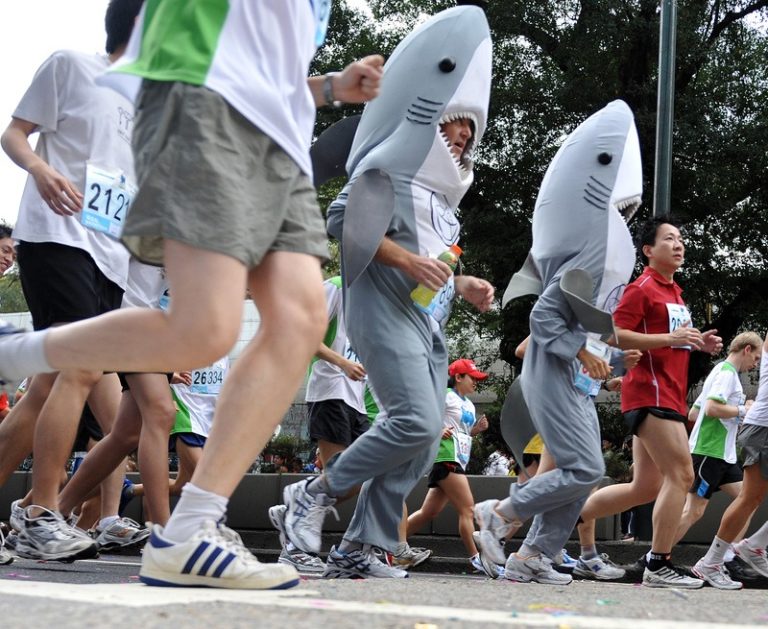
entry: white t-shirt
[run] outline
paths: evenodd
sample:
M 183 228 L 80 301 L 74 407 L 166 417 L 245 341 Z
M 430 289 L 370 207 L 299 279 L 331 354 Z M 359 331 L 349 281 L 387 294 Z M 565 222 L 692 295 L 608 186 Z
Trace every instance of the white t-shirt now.
M 711 400 L 724 404 L 738 406 L 745 402 L 743 390 L 737 369 L 727 361 L 722 361 L 715 366 L 707 377 L 695 405 L 699 406 L 699 414 L 689 439 L 689 446 L 692 454 L 715 457 L 734 464 L 737 459 L 736 444 L 739 422 L 737 417 L 723 419 L 705 414 L 706 400 Z
M 768 427 L 768 352 L 763 351 L 761 359 L 759 383 L 758 392 L 755 401 L 747 413 L 743 423 L 747 424 L 751 424 Z
M 134 100 L 142 77 L 160 81 L 176 81 L 205 86 L 221 94 L 224 99 L 285 150 L 306 174 L 311 175 L 309 151 L 315 116 L 314 102 L 306 81 L 310 63 L 319 45 L 323 42 L 331 8 L 330 0 L 212 0 L 183 3 L 148 0 L 140 15 L 125 53 L 101 83 L 112 85 Z
M 449 388 L 447 392 L 443 420 L 443 428 L 453 428 L 453 433 L 451 438 L 441 440 L 436 459 L 437 462 L 446 461 L 451 461 L 459 463 L 465 469 L 470 459 L 472 442 L 471 430 L 477 422 L 474 403 L 468 398 L 460 396 L 455 390 Z
M 137 307 L 160 308 L 160 300 L 168 286 L 163 268 L 142 263 L 134 258 L 130 258 L 128 278 L 122 302 L 122 308 Z
M 84 195 L 87 204 L 90 192 L 85 189 L 86 162 L 111 170 L 122 171 L 129 181 L 135 182 L 131 144 L 133 121 L 133 105 L 122 96 L 111 90 L 96 85 L 95 78 L 110 65 L 106 56 L 60 50 L 47 59 L 39 69 L 13 114 L 17 118 L 36 124 L 40 133 L 35 152 L 52 167 L 73 183 Z M 122 244 L 102 233 L 85 228 L 80 222 L 80 215 L 61 216 L 54 213 L 41 198 L 33 178 L 29 176 L 23 193 L 17 222 L 12 234 L 15 240 L 31 242 L 53 242 L 78 248 L 87 251 L 104 275 L 123 289 L 126 284 L 129 254 Z
M 311 364 L 306 389 L 306 402 L 313 402 L 336 399 L 340 400 L 361 413 L 366 413 L 364 398 L 365 380 L 353 381 L 346 375 L 342 369 L 324 360 L 317 359 Z M 342 292 L 340 278 L 336 277 L 324 282 L 329 325 L 323 342 L 331 349 L 349 360 L 360 362 L 350 345 L 347 337 L 342 300 Z
M 175 424 L 170 434 L 183 433 L 193 433 L 207 438 L 211 429 L 217 398 L 229 368 L 229 358 L 225 356 L 212 365 L 192 372 L 192 384 L 188 386 L 183 384 L 175 384 L 171 385 L 173 396 L 178 409 Z

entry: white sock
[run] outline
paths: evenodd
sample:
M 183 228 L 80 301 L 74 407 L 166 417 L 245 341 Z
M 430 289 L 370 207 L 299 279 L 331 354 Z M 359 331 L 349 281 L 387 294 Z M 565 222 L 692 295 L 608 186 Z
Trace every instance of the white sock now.
M 735 556 L 732 545 L 730 545 L 725 554 L 723 559 L 724 563 L 728 563 L 734 560 Z
M 119 519 L 119 515 L 112 515 L 114 516 L 109 516 L 102 518 L 99 522 L 97 526 L 97 530 L 102 531 L 106 529 L 111 524 Z
M 587 546 L 581 546 L 581 559 L 590 559 L 594 558 L 598 556 L 598 555 L 595 543 Z
M 44 341 L 49 331 L 48 329 L 39 331 L 5 335 L 0 338 L 0 358 L 1 372 L 4 379 L 9 380 L 20 380 L 28 376 L 40 373 L 46 373 L 55 371 L 46 360 L 44 348 Z
M 200 489 L 188 481 L 182 489 L 181 497 L 168 522 L 163 532 L 163 537 L 173 542 L 184 542 L 191 538 L 200 528 L 205 521 L 219 522 L 225 514 L 229 498 Z
M 761 528 L 749 537 L 747 541 L 750 547 L 755 549 L 762 548 L 766 548 L 768 545 L 768 522 L 765 522 Z
M 702 561 L 706 565 L 719 565 L 724 563 L 724 558 L 725 554 L 730 547 L 731 544 L 715 536 L 713 541 Z

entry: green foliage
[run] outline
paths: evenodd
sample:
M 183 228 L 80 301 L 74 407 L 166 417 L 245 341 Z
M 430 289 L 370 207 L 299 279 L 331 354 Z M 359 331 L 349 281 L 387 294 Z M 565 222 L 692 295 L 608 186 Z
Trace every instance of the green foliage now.
M 310 444 L 296 436 L 287 434 L 281 434 L 269 440 L 263 451 L 263 455 L 279 456 L 288 464 L 302 453 L 309 450 Z M 277 472 L 273 463 L 262 463 L 260 470 L 263 473 Z
M 22 312 L 26 312 L 28 307 L 22 291 L 20 279 L 17 271 L 11 270 L 0 278 L 0 313 Z

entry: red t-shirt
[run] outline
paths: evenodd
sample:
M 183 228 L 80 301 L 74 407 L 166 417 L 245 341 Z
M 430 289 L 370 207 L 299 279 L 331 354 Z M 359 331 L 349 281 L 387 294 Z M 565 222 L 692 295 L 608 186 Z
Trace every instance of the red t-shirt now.
M 644 351 L 641 359 L 635 368 L 628 371 L 622 382 L 621 401 L 622 412 L 644 407 L 660 407 L 675 411 L 683 415 L 687 414 L 686 393 L 690 349 L 664 347 Z M 681 297 L 683 291 L 674 281 L 670 282 L 650 267 L 646 267 L 641 275 L 627 287 L 613 316 L 615 325 L 620 328 L 646 334 L 668 333 L 682 323 L 687 309 Z

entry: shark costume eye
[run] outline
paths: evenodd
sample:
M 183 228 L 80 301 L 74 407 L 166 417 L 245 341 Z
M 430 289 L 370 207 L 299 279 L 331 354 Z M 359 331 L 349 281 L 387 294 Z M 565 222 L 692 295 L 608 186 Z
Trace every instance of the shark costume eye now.
M 606 152 L 603 152 L 598 155 L 598 162 L 602 165 L 607 165 L 611 163 L 613 159 L 613 157 L 610 153 Z
M 442 73 L 449 73 L 453 71 L 456 66 L 456 62 L 454 58 L 449 57 L 445 57 L 439 62 L 438 66 Z

